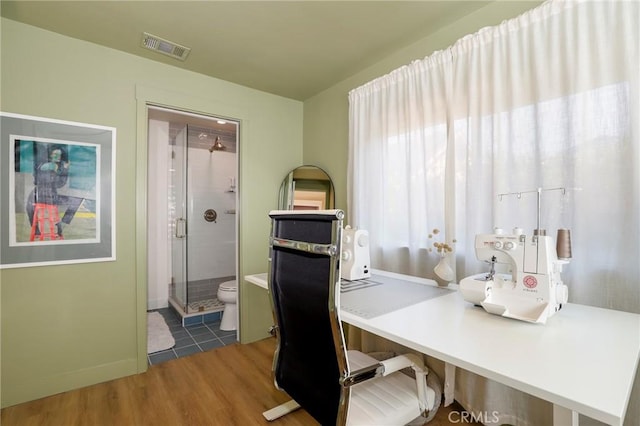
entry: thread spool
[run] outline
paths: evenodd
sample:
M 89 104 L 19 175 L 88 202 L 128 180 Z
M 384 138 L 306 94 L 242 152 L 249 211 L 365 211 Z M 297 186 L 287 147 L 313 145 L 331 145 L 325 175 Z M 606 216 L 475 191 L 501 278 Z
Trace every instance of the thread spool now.
M 571 259 L 572 256 L 571 247 L 570 230 L 566 229 L 558 229 L 557 234 L 556 245 L 557 255 L 558 259 Z

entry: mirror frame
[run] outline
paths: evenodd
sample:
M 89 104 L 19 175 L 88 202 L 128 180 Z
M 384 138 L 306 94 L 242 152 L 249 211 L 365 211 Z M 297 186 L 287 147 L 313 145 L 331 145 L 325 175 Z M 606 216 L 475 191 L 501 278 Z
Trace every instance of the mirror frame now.
M 280 187 L 278 203 L 279 210 L 295 210 L 297 205 L 299 209 L 335 209 L 335 189 L 331 178 L 327 172 L 319 167 L 312 165 L 304 165 L 294 168 L 285 176 Z M 296 191 L 304 197 L 301 199 L 295 197 Z M 318 196 L 322 194 L 325 196 Z

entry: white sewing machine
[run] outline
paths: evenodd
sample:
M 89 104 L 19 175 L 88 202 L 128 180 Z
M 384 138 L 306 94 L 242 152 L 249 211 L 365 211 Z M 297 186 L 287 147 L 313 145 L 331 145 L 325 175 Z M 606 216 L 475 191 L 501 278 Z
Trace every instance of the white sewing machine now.
M 463 279 L 460 283 L 460 290 L 465 300 L 474 304 L 482 306 L 489 313 L 525 321 L 545 324 L 548 318 L 557 312 L 568 299 L 568 290 L 561 280 L 562 267 L 569 260 L 559 260 L 553 238 L 545 235 L 544 231 L 535 232 L 533 236 L 525 236 L 521 228 L 515 228 L 512 234 L 504 234 L 502 230 L 496 229 L 494 234 L 480 234 L 475 237 L 475 250 L 477 259 L 491 263 L 491 271 L 487 274 L 478 274 Z M 495 263 L 509 265 L 510 274 L 495 273 Z
M 341 278 L 351 281 L 371 277 L 370 266 L 369 237 L 368 231 L 360 229 L 354 229 L 347 225 L 343 230 L 342 239 L 342 251 Z

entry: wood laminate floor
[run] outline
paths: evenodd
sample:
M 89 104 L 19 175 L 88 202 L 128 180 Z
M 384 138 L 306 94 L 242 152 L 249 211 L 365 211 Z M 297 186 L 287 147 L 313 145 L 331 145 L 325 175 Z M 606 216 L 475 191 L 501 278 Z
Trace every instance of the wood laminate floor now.
M 147 372 L 67 392 L 2 409 L 0 425 L 5 426 L 130 426 L 165 426 L 266 425 L 277 426 L 318 425 L 304 410 L 298 410 L 272 422 L 268 422 L 262 417 L 263 412 L 289 400 L 286 394 L 275 389 L 271 374 L 272 362 L 276 339 L 269 338 L 249 344 L 234 344 L 151 366 Z M 462 410 L 458 405 L 446 408 L 440 407 L 437 416 L 429 425 L 438 426 L 449 425 L 449 412 Z M 455 415 L 451 419 L 459 421 L 460 417 Z

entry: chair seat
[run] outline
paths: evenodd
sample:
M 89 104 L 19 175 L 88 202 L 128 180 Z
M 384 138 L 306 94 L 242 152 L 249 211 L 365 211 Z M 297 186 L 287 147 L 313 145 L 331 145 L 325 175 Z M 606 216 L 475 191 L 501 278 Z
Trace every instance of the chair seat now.
M 388 376 L 375 378 L 352 386 L 346 425 L 361 425 L 365 426 L 378 425 L 405 425 L 421 415 L 420 409 L 418 405 L 416 380 L 398 371 Z M 351 370 L 356 370 L 379 362 L 378 360 L 358 351 L 348 350 L 347 357 Z M 434 392 L 428 388 L 427 392 Z

